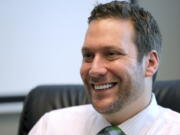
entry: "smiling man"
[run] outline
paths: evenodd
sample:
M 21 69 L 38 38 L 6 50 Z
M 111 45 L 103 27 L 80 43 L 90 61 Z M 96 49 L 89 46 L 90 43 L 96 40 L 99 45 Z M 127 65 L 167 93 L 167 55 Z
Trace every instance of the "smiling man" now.
M 86 105 L 53 111 L 44 115 L 31 131 L 29 135 L 101 135 L 180 135 L 180 114 L 171 110 L 162 107 L 157 104 L 154 94 L 152 92 L 152 88 L 159 65 L 159 55 L 161 47 L 161 35 L 157 23 L 151 14 L 138 6 L 125 2 L 113 1 L 109 3 L 97 5 L 93 10 L 89 19 L 89 26 L 86 33 L 84 43 L 82 49 L 82 53 L 83 59 L 80 72 L 83 82 L 91 100 L 92 105 Z
M 150 101 L 151 97 L 151 90 L 152 82 L 151 76 L 156 72 L 158 65 L 158 59 L 157 52 L 154 50 L 150 52 L 139 63 L 137 48 L 134 41 L 135 37 L 135 32 L 133 24 L 130 19 L 122 19 L 110 17 L 111 18 L 96 19 L 91 22 L 87 31 L 84 44 L 82 50 L 83 58 L 83 62 L 81 68 L 81 75 L 85 85 L 88 91 L 93 105 L 96 110 L 101 113 L 110 121 L 114 124 L 118 124 L 124 121 L 140 111 L 148 105 Z

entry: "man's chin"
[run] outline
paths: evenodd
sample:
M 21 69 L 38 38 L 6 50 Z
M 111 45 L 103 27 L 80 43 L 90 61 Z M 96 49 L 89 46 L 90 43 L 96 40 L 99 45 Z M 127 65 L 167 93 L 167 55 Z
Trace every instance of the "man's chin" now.
M 107 104 L 101 105 L 93 104 L 92 102 L 92 104 L 96 111 L 102 114 L 110 114 L 115 112 L 114 109 L 116 108 L 112 107 L 115 105 L 111 104 Z
M 102 101 L 93 100 L 91 97 L 91 102 L 96 111 L 102 114 L 111 114 L 119 112 L 121 110 L 122 110 L 126 103 L 125 100 L 119 99 L 111 101 L 109 100 L 110 101 L 104 100 L 100 100 Z

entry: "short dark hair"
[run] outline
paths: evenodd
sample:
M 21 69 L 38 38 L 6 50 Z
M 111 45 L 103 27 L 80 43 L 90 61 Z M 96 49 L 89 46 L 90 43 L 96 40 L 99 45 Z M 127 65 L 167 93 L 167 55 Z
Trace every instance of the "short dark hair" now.
M 158 24 L 157 23 L 153 16 L 152 16 L 150 12 L 147 11 L 142 8 L 137 4 L 130 3 L 123 1 L 114 1 L 104 4 L 100 4 L 96 5 L 94 9 L 93 9 L 89 18 L 88 19 L 88 23 L 92 22 L 94 20 L 110 18 L 128 19 L 131 20 L 134 26 L 135 30 L 135 37 L 134 41 L 137 47 L 138 53 L 138 61 L 141 62 L 142 62 L 143 57 L 148 54 L 151 50 L 156 50 L 160 55 L 161 47 L 161 41 L 162 43 L 161 35 Z M 153 82 L 155 81 L 156 75 L 156 73 L 153 77 Z
M 104 4 L 99 4 L 93 9 L 89 18 L 88 19 L 88 23 L 92 22 L 93 20 L 109 18 L 115 18 L 126 19 L 130 19 L 134 25 L 135 31 L 135 43 L 137 47 L 138 53 L 138 60 L 141 62 L 144 55 L 145 55 L 152 50 L 156 50 L 158 53 L 159 55 L 161 48 L 161 34 L 158 26 L 156 21 L 152 15 L 147 11 L 140 7 L 136 4 L 129 3 L 124 1 L 112 1 L 112 2 Z

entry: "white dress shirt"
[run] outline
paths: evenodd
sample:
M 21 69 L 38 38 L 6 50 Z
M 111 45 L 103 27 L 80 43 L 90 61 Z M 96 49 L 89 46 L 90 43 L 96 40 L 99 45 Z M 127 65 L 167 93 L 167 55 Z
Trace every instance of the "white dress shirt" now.
M 102 115 L 95 111 L 92 105 L 83 105 L 79 106 L 73 107 L 68 108 L 55 110 L 45 114 L 36 124 L 32 129 L 29 134 L 30 135 L 96 135 L 99 131 L 105 127 L 110 125 L 110 123 L 104 119 Z M 164 108 L 158 105 L 157 104 L 156 100 L 154 94 L 151 102 L 149 106 L 139 113 L 138 114 L 119 125 L 118 126 L 128 135 L 180 135 L 180 114 L 169 109 Z

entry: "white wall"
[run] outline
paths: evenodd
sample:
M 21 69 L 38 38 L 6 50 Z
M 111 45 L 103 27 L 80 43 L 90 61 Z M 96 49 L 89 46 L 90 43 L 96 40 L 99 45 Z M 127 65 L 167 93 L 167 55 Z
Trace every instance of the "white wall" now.
M 0 59 L 1 63 L 0 70 L 0 94 L 23 93 L 35 86 L 39 84 L 50 83 L 80 83 L 79 68 L 81 61 L 80 49 L 82 44 L 83 36 L 85 31 L 86 25 L 86 19 L 91 6 L 90 0 L 88 1 L 81 0 L 81 4 L 77 4 L 76 1 L 67 2 L 66 0 L 58 0 L 50 1 L 38 0 L 40 1 L 32 0 L 27 1 L 21 0 L 9 0 L 7 1 L 1 1 L 0 8 L 1 19 L 0 24 L 0 49 Z
M 89 15 L 91 10 L 98 0 L 80 0 L 77 1 L 73 0 L 69 1 L 65 0 L 1 0 L 0 3 L 0 95 L 8 95 L 26 93 L 32 88 L 40 84 L 53 84 L 76 83 L 82 83 L 79 74 L 79 69 L 81 62 L 81 48 L 84 36 L 87 26 L 87 18 Z M 100 0 L 98 1 L 105 2 L 110 0 Z

